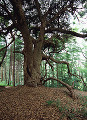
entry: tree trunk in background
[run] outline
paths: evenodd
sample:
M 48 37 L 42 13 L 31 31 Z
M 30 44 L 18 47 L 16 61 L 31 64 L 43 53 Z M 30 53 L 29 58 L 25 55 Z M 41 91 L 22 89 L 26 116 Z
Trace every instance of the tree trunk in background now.
M 6 70 L 6 62 L 4 65 L 4 79 L 6 82 L 7 85 L 7 81 Z
M 20 82 L 19 78 L 20 80 L 19 76 L 19 73 L 21 68 L 20 61 L 16 61 L 16 82 L 19 86 Z
M 1 64 L 1 83 L 3 80 L 3 66 Z
M 9 66 L 9 76 L 8 83 L 8 87 L 10 84 L 11 77 L 10 68 L 10 64 Z
M 9 74 L 8 85 L 10 85 L 12 80 L 12 62 L 13 58 L 12 49 L 12 45 L 10 48 L 10 57 L 9 70 Z
M 14 54 L 13 59 L 13 86 L 15 86 L 15 38 L 13 38 L 14 40 L 14 53 L 13 56 Z M 14 37 L 14 36 L 13 35 L 13 37 Z
M 57 78 L 58 80 L 58 64 L 56 64 L 57 69 L 56 67 L 57 71 Z M 57 80 L 57 87 L 58 87 L 58 83 L 59 84 Z
M 45 62 L 45 76 L 46 74 L 45 78 L 47 79 L 47 64 Z M 47 86 L 47 81 L 45 84 L 46 88 Z
M 52 87 L 54 87 L 54 80 L 52 80 Z M 52 73 L 54 78 L 54 68 L 53 67 Z M 54 63 L 53 66 L 54 67 Z

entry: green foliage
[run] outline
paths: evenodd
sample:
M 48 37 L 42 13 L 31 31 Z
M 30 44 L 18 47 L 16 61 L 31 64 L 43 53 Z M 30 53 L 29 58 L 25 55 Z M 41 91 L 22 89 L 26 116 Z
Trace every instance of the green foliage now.
M 82 29 L 82 31 L 80 32 L 87 33 L 87 29 Z
M 85 9 L 87 9 L 87 1 L 84 6 Z
M 0 85 L 2 86 L 6 86 L 6 84 L 7 86 L 6 81 L 3 81 L 1 82 L 0 80 Z
M 53 100 L 48 100 L 47 102 L 46 100 L 46 105 L 50 105 L 55 101 Z
M 87 0 L 81 0 L 81 1 L 83 5 L 83 7 L 84 9 L 79 12 L 80 17 L 82 17 L 86 15 L 87 11 Z
M 74 20 L 73 24 L 76 24 Z
M 82 17 L 86 14 L 84 13 L 86 12 L 82 11 L 80 13 L 79 11 L 79 15 Z

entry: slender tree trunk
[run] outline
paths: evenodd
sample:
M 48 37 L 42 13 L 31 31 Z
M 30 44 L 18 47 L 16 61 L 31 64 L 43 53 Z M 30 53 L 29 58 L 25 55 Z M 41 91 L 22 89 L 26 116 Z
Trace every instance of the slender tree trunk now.
M 10 85 L 11 75 L 10 68 L 10 64 L 9 67 L 9 74 L 8 85 Z
M 7 80 L 6 69 L 6 62 L 4 65 L 4 79 L 6 82 L 7 85 Z
M 1 64 L 1 83 L 3 80 L 3 66 Z
M 14 40 L 14 56 L 13 56 L 13 86 L 15 86 L 15 40 Z M 15 39 L 15 38 L 12 38 Z M 14 37 L 14 36 L 13 36 Z
M 57 71 L 57 78 L 58 80 L 59 75 L 58 77 L 58 64 L 56 64 L 57 69 L 56 67 Z M 59 84 L 57 80 L 57 87 L 58 87 L 58 83 Z
M 52 71 L 52 76 L 54 79 L 54 68 Z M 52 87 L 54 87 L 54 80 L 51 80 L 52 84 Z M 53 64 L 53 66 L 54 66 L 54 65 Z
M 21 67 L 21 66 L 20 62 L 22 61 L 17 61 L 16 64 L 16 83 L 19 84 L 20 84 L 20 79 L 19 81 L 20 77 L 19 79 L 19 74 Z

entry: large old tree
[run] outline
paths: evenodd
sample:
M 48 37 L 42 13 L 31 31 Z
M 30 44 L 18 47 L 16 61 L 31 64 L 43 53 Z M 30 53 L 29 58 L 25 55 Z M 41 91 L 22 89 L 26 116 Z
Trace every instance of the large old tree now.
M 10 33 L 12 34 L 13 31 L 20 31 L 21 35 L 21 39 L 25 40 L 24 41 L 24 50 L 20 53 L 24 54 L 24 83 L 30 86 L 37 86 L 40 82 L 41 77 L 40 73 L 40 69 L 41 61 L 44 60 L 46 60 L 50 65 L 50 61 L 57 62 L 55 63 L 62 64 L 66 64 L 68 69 L 68 73 L 72 75 L 69 69 L 69 63 L 68 63 L 65 61 L 58 61 L 53 58 L 53 54 L 56 53 L 58 53 L 63 50 L 65 41 L 64 42 L 64 37 L 66 37 L 66 41 L 70 36 L 83 37 L 81 38 L 87 37 L 87 34 L 82 34 L 74 32 L 70 27 L 69 23 L 70 17 L 71 15 L 75 15 L 76 10 L 81 9 L 83 9 L 79 7 L 79 4 L 83 4 L 81 3 L 85 1 L 79 0 L 0 0 L 0 33 L 1 37 L 3 35 L 7 36 L 9 32 Z M 72 93 L 71 87 L 60 80 L 57 79 L 57 80 L 68 88 L 71 92 Z M 61 49 L 58 49 L 58 42 L 59 40 L 62 44 L 61 45 Z M 50 46 L 52 50 L 50 54 L 46 54 L 45 48 L 49 53 Z M 54 78 L 49 78 L 46 80 L 52 79 Z M 9 46 L 7 44 L 5 48 Z

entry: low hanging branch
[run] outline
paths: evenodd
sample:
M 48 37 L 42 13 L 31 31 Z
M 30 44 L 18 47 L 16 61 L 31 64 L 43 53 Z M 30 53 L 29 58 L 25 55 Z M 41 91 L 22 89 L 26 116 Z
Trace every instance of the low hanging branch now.
M 70 92 L 70 96 L 73 98 L 75 98 L 75 94 L 73 90 L 73 86 L 71 86 L 64 82 L 60 80 L 53 77 L 51 77 L 47 78 L 45 81 L 44 79 L 43 86 L 45 83 L 46 82 L 49 80 L 53 80 L 57 81 L 66 87 Z
M 50 60 L 51 60 L 56 63 L 61 64 L 66 64 L 68 69 L 68 74 L 71 74 L 69 75 L 74 76 L 78 78 L 80 77 L 82 79 L 84 86 L 86 86 L 87 87 L 85 82 L 84 81 L 83 77 L 82 76 L 73 74 L 70 72 L 69 63 L 65 61 L 58 61 L 53 58 L 54 57 L 47 56 L 43 54 L 42 57 L 42 59 L 47 61 Z M 46 81 L 51 80 L 55 80 L 59 82 L 67 88 L 70 92 L 72 97 L 74 98 L 75 97 L 73 89 L 73 85 L 71 86 L 58 79 L 51 77 L 49 79 L 48 77 L 45 81 L 44 79 L 43 85 Z
M 69 63 L 65 61 L 58 61 L 53 58 L 54 57 L 47 56 L 43 54 L 42 59 L 47 61 L 50 60 L 51 60 L 56 63 L 61 64 L 66 64 L 68 69 L 68 74 L 71 74 L 69 75 L 74 76 L 78 78 L 81 78 L 85 87 L 87 87 L 85 82 L 84 81 L 84 80 L 82 76 L 73 74 L 70 72 Z M 55 78 L 54 77 L 54 79 L 55 79 Z
M 82 34 L 72 31 L 59 28 L 50 28 L 44 31 L 47 33 L 51 33 L 49 32 L 54 31 L 60 32 L 66 34 L 70 34 L 74 36 L 83 38 L 87 37 L 87 34 Z

